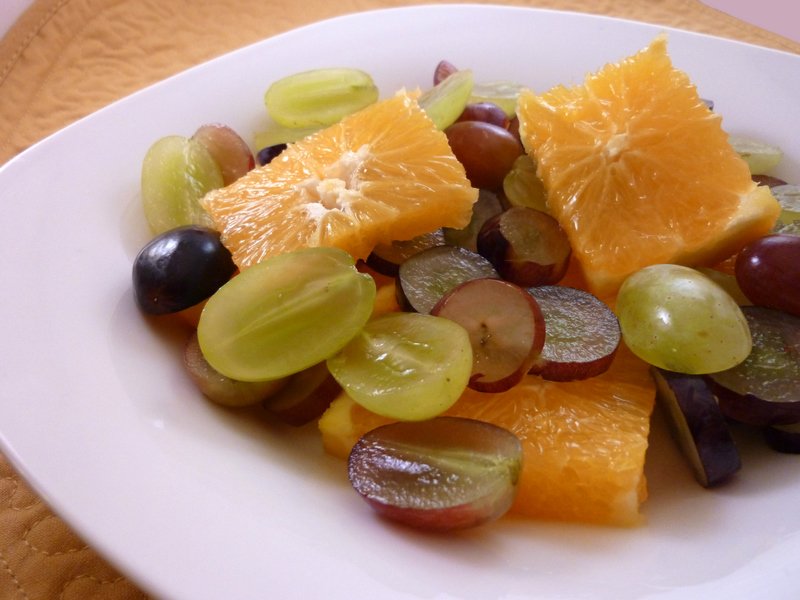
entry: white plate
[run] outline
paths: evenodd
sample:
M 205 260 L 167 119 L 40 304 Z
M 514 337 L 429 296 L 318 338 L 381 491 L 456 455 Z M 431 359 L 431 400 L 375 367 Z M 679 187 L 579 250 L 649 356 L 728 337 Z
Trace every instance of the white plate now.
M 324 455 L 312 427 L 298 436 L 212 408 L 191 389 L 179 363 L 178 336 L 148 328 L 135 309 L 130 290 L 130 264 L 147 235 L 137 204 L 139 168 L 147 147 L 162 134 L 190 134 L 201 123 L 220 120 L 247 134 L 263 125 L 262 95 L 270 81 L 299 70 L 333 65 L 358 66 L 373 74 L 385 95 L 402 86 L 428 86 L 435 63 L 442 58 L 473 69 L 479 80 L 514 79 L 542 89 L 559 82 L 578 82 L 586 72 L 644 47 L 662 28 L 588 15 L 485 6 L 438 6 L 371 12 L 331 20 L 275 37 L 193 69 L 117 103 L 39 143 L 0 170 L 0 204 L 3 208 L 1 323 L 2 339 L 0 424 L 4 450 L 35 488 L 84 538 L 155 595 L 177 599 L 324 598 L 681 598 L 712 593 L 734 597 L 795 598 L 798 587 L 800 544 L 798 458 L 761 452 L 755 439 L 742 439 L 745 467 L 736 481 L 714 492 L 696 486 L 657 424 L 648 469 L 651 486 L 647 527 L 629 530 L 507 520 L 487 528 L 443 538 L 409 532 L 378 521 L 348 487 L 342 463 Z M 691 74 L 704 97 L 713 98 L 729 132 L 757 135 L 784 148 L 788 156 L 778 175 L 800 174 L 797 101 L 800 96 L 800 57 L 686 32 L 670 32 L 670 50 L 676 64 Z

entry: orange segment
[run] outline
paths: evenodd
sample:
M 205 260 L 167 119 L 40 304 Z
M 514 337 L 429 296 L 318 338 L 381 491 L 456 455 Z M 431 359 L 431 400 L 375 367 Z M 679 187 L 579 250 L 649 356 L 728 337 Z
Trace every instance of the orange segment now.
M 445 137 L 410 96 L 401 93 L 344 118 L 341 122 L 293 144 L 270 163 L 253 171 L 227 187 L 207 194 L 203 202 L 238 266 L 244 268 L 270 256 L 308 246 L 333 246 L 346 250 L 356 258 L 366 258 L 376 244 L 411 238 L 443 226 L 462 227 L 468 223 L 478 191 L 470 186 L 463 168 L 452 153 Z
M 641 522 L 640 505 L 646 496 L 646 484 L 643 472 L 649 432 L 649 421 L 656 393 L 647 366 L 624 348 L 620 348 L 611 369 L 602 375 L 584 381 L 570 382 L 548 382 L 534 376 L 527 376 L 523 383 L 502 394 L 484 394 L 468 390 L 447 414 L 474 418 L 505 427 L 521 438 L 524 450 L 523 469 L 518 492 L 512 512 L 534 518 L 632 526 Z M 338 398 L 320 420 L 319 425 L 326 450 L 334 455 L 345 458 L 361 434 L 389 421 L 365 410 L 344 395 Z
M 602 296 L 614 293 L 626 276 L 645 266 L 657 263 L 710 264 L 728 257 L 746 243 L 770 231 L 781 209 L 766 187 L 756 187 L 747 166 L 730 145 L 719 116 L 707 109 L 687 75 L 673 66 L 667 53 L 665 36 L 660 36 L 641 52 L 588 76 L 583 84 L 570 88 L 558 86 L 539 96 L 527 90 L 519 96 L 518 113 L 522 138 L 547 191 L 548 207 L 566 231 L 591 290 Z

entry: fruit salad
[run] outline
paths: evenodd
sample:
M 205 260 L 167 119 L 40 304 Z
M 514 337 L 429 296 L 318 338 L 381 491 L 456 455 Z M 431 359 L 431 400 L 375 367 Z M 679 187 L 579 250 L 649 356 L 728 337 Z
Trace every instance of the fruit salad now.
M 700 98 L 688 75 L 672 66 L 663 36 L 645 49 L 587 76 L 584 84 L 536 93 L 522 84 L 476 82 L 471 71 L 441 60 L 427 90 L 401 90 L 383 99 L 369 74 L 350 68 L 316 69 L 272 82 L 264 96 L 271 127 L 256 134 L 256 152 L 229 126 L 202 123 L 191 137 L 168 135 L 152 145 L 142 166 L 142 207 L 154 236 L 133 262 L 133 285 L 138 307 L 153 318 L 182 318 L 189 328 L 183 362 L 203 397 L 232 409 L 257 406 L 266 417 L 295 426 L 319 426 L 325 450 L 346 459 L 351 486 L 378 514 L 411 526 L 440 531 L 481 525 L 510 511 L 531 517 L 623 525 L 641 523 L 640 506 L 647 494 L 643 469 L 654 399 L 661 402 L 700 485 L 721 486 L 742 467 L 729 420 L 764 429 L 766 442 L 781 452 L 800 452 L 800 186 L 769 176 L 782 152 L 764 143 L 728 136 L 710 101 Z

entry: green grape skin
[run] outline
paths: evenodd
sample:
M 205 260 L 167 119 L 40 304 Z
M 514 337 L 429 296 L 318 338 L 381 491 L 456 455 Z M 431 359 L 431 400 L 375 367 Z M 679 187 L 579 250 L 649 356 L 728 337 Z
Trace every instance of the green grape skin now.
M 340 352 L 328 359 L 327 364 L 332 375 L 353 400 L 374 413 L 394 419 L 412 421 L 433 418 L 450 408 L 461 395 L 467 386 L 472 369 L 473 359 L 468 333 L 463 327 L 445 318 L 415 313 L 391 313 L 371 320 Z
M 516 105 L 519 94 L 526 87 L 513 81 L 495 81 L 493 82 L 480 82 L 475 84 L 469 102 L 472 103 L 489 102 L 497 105 L 501 107 L 510 119 L 516 114 Z
M 213 227 L 213 222 L 199 202 L 208 191 L 223 187 L 224 181 L 221 169 L 205 146 L 196 140 L 176 135 L 159 138 L 148 150 L 142 163 L 141 182 L 141 194 L 144 213 L 152 234 L 157 235 L 178 227 L 189 225 Z
M 731 368 L 746 359 L 753 347 L 748 325 L 741 309 L 726 291 L 698 271 L 684 266 L 661 264 L 644 268 L 628 277 L 620 288 L 616 303 L 616 311 L 625 344 L 641 359 L 659 368 L 689 374 L 707 374 Z
M 474 86 L 473 73 L 469 70 L 460 70 L 450 75 L 420 96 L 418 103 L 425 111 L 439 130 L 443 130 L 455 123 L 466 107 Z
M 266 91 L 264 100 L 269 116 L 280 125 L 291 128 L 302 128 L 325 127 L 336 123 L 346 116 L 366 107 L 378 100 L 379 91 L 371 76 L 366 72 L 352 68 L 324 68 L 300 72 L 275 81 Z
M 203 355 L 212 367 L 227 377 L 243 381 L 264 381 L 288 376 L 323 361 L 337 352 L 362 328 L 371 315 L 376 293 L 375 281 L 368 275 L 357 271 L 353 258 L 346 252 L 333 248 L 307 248 L 272 257 L 244 270 L 219 289 L 209 300 L 201 313 L 197 333 Z
M 729 142 L 734 149 L 747 164 L 752 175 L 759 175 L 768 173 L 780 163 L 784 154 L 781 149 L 754 139 L 738 136 L 729 136 Z
M 526 154 L 521 154 L 514 162 L 511 169 L 504 179 L 502 185 L 504 194 L 510 205 L 532 208 L 544 212 L 548 212 L 545 189 L 541 180 L 536 173 L 536 166 L 533 160 Z

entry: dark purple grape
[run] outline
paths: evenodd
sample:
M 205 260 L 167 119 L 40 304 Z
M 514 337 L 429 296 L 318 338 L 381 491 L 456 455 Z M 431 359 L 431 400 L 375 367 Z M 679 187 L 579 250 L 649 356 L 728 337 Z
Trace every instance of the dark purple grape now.
M 410 240 L 396 241 L 389 244 L 380 244 L 376 246 L 366 260 L 367 265 L 379 273 L 393 277 L 397 275 L 401 264 L 414 255 L 424 250 L 446 244 L 443 230 L 439 229 L 416 237 Z
M 722 483 L 741 468 L 740 454 L 732 436 L 726 420 L 717 403 L 715 396 L 702 376 L 681 374 L 659 369 L 653 367 L 652 371 L 657 387 L 658 400 L 665 410 L 669 425 L 693 471 L 698 482 L 705 487 L 712 487 Z
M 229 251 L 222 244 L 218 233 L 210 229 L 194 226 L 186 226 L 170 230 L 156 237 L 141 250 L 134 261 L 132 277 L 135 297 L 138 305 L 144 313 L 156 315 L 174 313 L 195 305 L 208 298 L 227 282 L 236 270 Z
M 465 121 L 455 123 L 445 130 L 452 151 L 465 168 L 467 176 L 473 186 L 480 188 L 493 189 L 500 188 L 506 175 L 511 169 L 516 158 L 522 154 L 523 149 L 518 140 L 506 129 L 489 123 L 478 121 Z
M 256 159 L 259 165 L 263 166 L 269 163 L 287 148 L 287 144 L 283 143 L 262 148 L 258 151 Z
M 743 293 L 753 304 L 784 311 L 800 317 L 800 237 L 792 235 L 775 234 L 763 237 L 748 245 L 738 253 L 735 264 L 736 280 Z
M 496 193 L 488 190 L 481 189 L 479 193 L 478 199 L 473 206 L 471 219 L 469 224 L 465 228 L 461 229 L 444 228 L 443 233 L 445 242 L 450 245 L 462 247 L 477 253 L 477 236 L 484 223 L 490 218 L 502 212 L 504 208 L 500 199 Z

